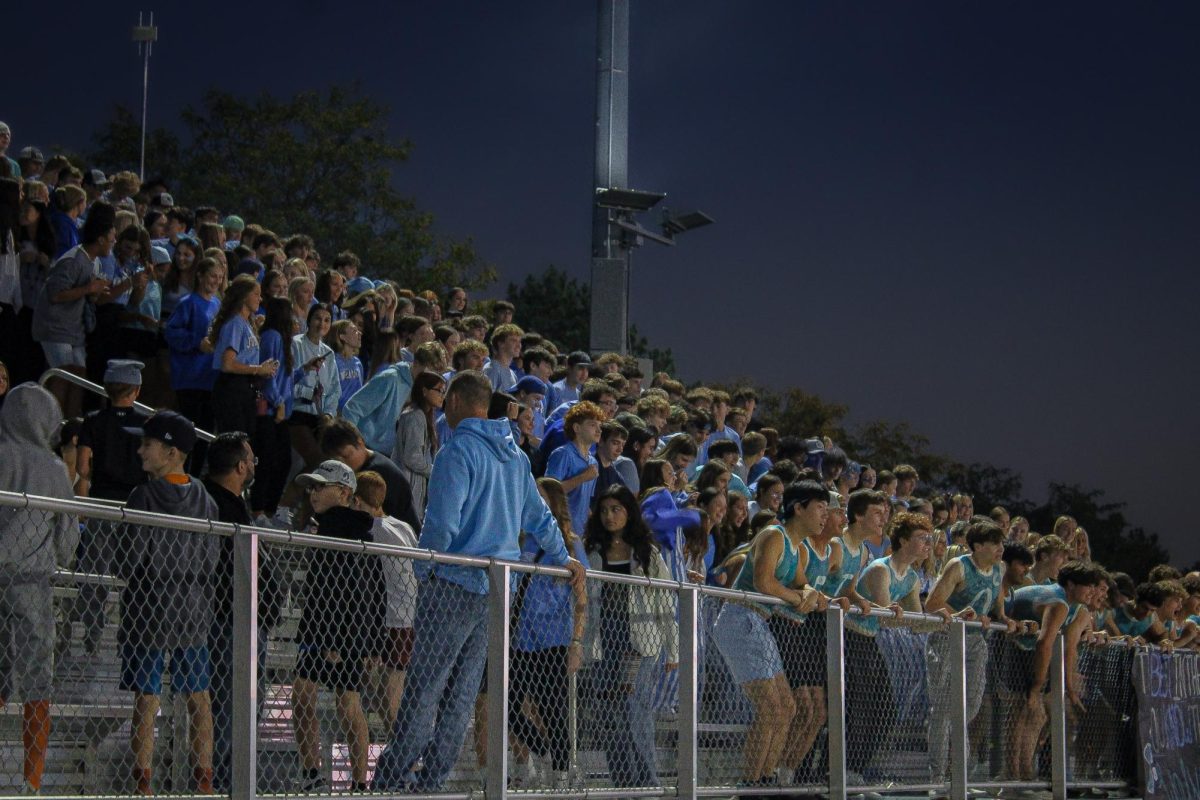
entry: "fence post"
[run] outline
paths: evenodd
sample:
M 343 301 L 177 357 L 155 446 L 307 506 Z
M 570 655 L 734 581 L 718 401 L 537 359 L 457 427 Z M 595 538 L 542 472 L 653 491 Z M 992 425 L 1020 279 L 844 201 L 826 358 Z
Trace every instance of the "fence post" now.
M 509 682 L 509 649 L 511 598 L 511 567 L 503 562 L 494 562 L 488 567 L 489 585 L 488 654 L 487 669 L 488 692 L 487 697 L 487 762 L 485 793 L 487 800 L 502 800 L 507 797 L 508 710 Z
M 1051 755 L 1051 767 L 1052 793 L 1055 800 L 1066 800 L 1067 794 L 1068 765 L 1065 684 L 1064 637 L 1060 632 L 1055 639 L 1050 663 L 1049 690 L 1050 717 L 1049 724 Z
M 967 800 L 968 762 L 969 748 L 966 713 L 967 696 L 966 687 L 966 625 L 961 619 L 953 619 L 948 632 L 949 640 L 948 654 L 951 678 L 950 689 L 950 776 L 950 800 Z M 985 676 L 979 675 L 975 678 L 982 681 Z M 935 765 L 939 771 L 942 765 Z
M 239 530 L 233 537 L 233 583 L 232 616 L 233 634 L 231 791 L 234 800 L 253 800 L 257 791 L 257 722 L 258 694 L 258 605 L 259 539 L 257 533 Z
M 829 800 L 846 800 L 846 743 L 844 661 L 843 655 L 844 639 L 844 613 L 840 606 L 831 604 L 827 611 L 826 641 L 827 661 L 827 719 L 829 766 Z
M 700 611 L 700 596 L 697 584 L 681 583 L 679 590 L 679 624 L 680 628 L 678 697 L 679 701 L 678 732 L 677 797 L 682 798 L 695 798 L 698 779 L 697 760 L 699 649 L 701 616 Z

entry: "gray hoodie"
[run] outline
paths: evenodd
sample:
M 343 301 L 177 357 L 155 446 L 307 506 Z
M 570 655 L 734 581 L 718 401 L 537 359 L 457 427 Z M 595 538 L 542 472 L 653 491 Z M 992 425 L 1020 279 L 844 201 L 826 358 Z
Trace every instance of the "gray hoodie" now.
M 61 499 L 73 499 L 74 493 L 65 465 L 52 451 L 51 445 L 62 418 L 59 406 L 51 394 L 34 383 L 24 383 L 10 390 L 0 414 L 0 490 Z M 57 565 L 69 566 L 72 562 L 79 537 L 78 521 L 74 515 L 0 505 L 0 568 L 32 577 L 48 577 Z
M 219 539 L 216 535 L 196 533 L 163 527 L 127 525 L 122 529 L 115 570 L 128 584 L 123 594 L 119 641 L 126 645 L 154 649 L 198 646 L 205 644 L 213 612 L 213 578 L 219 550 Z M 194 479 L 179 485 L 161 477 L 137 486 L 130 495 L 126 508 L 203 519 L 219 520 L 216 504 L 201 483 Z

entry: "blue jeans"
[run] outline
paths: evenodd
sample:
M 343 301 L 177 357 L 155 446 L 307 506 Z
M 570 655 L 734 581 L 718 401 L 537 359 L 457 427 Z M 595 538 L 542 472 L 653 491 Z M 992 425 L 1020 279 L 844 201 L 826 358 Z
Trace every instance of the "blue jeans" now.
M 487 657 L 488 623 L 488 596 L 471 592 L 460 585 L 433 576 L 419 586 L 414 626 L 415 642 L 399 712 L 389 743 L 378 759 L 373 785 L 375 792 L 409 788 L 422 793 L 441 789 L 462 748 Z M 414 774 L 412 768 L 419 758 L 424 760 L 424 769 Z

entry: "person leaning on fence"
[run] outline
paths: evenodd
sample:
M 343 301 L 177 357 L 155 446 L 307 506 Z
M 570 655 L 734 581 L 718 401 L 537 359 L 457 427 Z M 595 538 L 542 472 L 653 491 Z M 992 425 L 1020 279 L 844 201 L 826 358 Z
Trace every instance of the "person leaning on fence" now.
M 382 689 L 379 693 L 385 700 L 385 720 L 389 726 L 394 724 L 398 711 L 415 636 L 413 628 L 417 593 L 417 586 L 411 559 L 389 556 L 382 558 L 387 598 L 385 620 L 386 634 L 381 661 Z M 410 525 L 385 513 L 383 507 L 388 485 L 377 472 L 366 471 L 356 474 L 357 485 L 351 507 L 369 514 L 373 518 L 372 537 L 376 543 L 417 548 L 417 537 Z
M 79 524 L 74 515 L 0 505 L 0 709 L 16 694 L 22 698 L 25 793 L 35 793 L 40 790 L 50 729 L 50 700 L 52 691 L 55 632 L 51 578 L 57 566 L 70 566 L 79 537 Z M 34 383 L 24 383 L 8 392 L 0 416 L 0 490 L 60 499 L 72 499 L 74 495 L 65 465 L 50 449 L 62 417 L 60 407 L 51 394 Z
M 314 547 L 307 552 L 304 607 L 297 635 L 299 650 L 292 692 L 295 730 L 303 772 L 299 788 L 304 792 L 321 791 L 328 786 L 320 771 L 317 688 L 321 685 L 334 689 L 338 719 L 348 742 L 354 790 L 366 790 L 369 729 L 360 698 L 367 681 L 366 659 L 377 658 L 383 651 L 387 590 L 380 556 Z M 341 461 L 325 460 L 311 473 L 299 475 L 296 482 L 307 491 L 318 535 L 367 543 L 372 541 L 373 516 L 349 507 L 358 483 L 352 470 Z
M 210 669 L 207 640 L 213 617 L 213 580 L 220 544 L 215 536 L 161 527 L 128 524 L 119 532 L 113 571 L 127 583 L 121 597 L 120 641 L 122 658 L 120 689 L 135 692 L 131 745 L 134 757 L 134 776 L 139 794 L 151 794 L 155 726 L 164 670 L 169 659 L 172 689 L 186 696 L 195 791 L 212 794 L 213 723 L 209 691 Z M 150 480 L 132 490 L 125 508 L 202 519 L 217 519 L 217 506 L 202 485 L 184 473 L 184 464 L 196 441 L 195 427 L 189 420 L 173 411 L 160 411 L 145 421 L 141 428 L 127 431 L 143 438 L 139 453 Z
M 1004 610 L 1002 588 L 1004 569 L 1002 561 L 1004 533 L 994 522 L 977 521 L 969 524 L 966 537 L 971 553 L 952 560 L 947 564 L 927 598 L 925 608 L 928 614 L 948 609 L 959 619 L 980 621 L 985 627 L 993 621 L 1005 624 L 1010 634 L 1017 630 L 1017 622 L 1008 619 Z M 944 632 L 935 632 L 930 637 L 926 654 L 930 702 L 929 747 L 933 783 L 944 782 L 949 750 L 951 703 L 955 701 L 951 683 L 956 679 L 956 671 L 950 661 L 950 640 Z M 988 674 L 988 640 L 983 629 L 971 628 L 966 631 L 965 676 L 967 691 L 966 721 L 969 726 L 980 710 Z
M 211 673 L 210 690 L 214 724 L 214 790 L 221 793 L 227 792 L 230 786 L 233 700 L 233 621 L 234 541 L 232 537 L 221 537 L 218 565 L 214 577 L 214 596 L 213 619 L 208 638 Z M 257 460 L 246 433 L 235 431 L 219 434 L 208 449 L 205 488 L 216 504 L 219 521 L 246 526 L 252 525 L 251 515 L 243 496 L 246 488 L 255 481 Z M 258 566 L 258 611 L 257 644 L 259 688 L 257 713 L 261 713 L 261 705 L 265 697 L 265 672 L 269 633 L 279 619 L 280 599 L 279 589 L 268 553 L 260 547 Z
M 1081 634 L 1091 625 L 1091 615 L 1086 608 L 1094 593 L 1107 590 L 1103 569 L 1097 564 L 1073 561 L 1065 564 L 1058 571 L 1057 583 L 1025 586 L 1015 592 L 1009 616 L 1015 620 L 1035 622 L 1039 633 L 1021 635 L 1007 640 L 1005 649 L 1006 667 L 1000 673 L 1005 676 L 1011 701 L 1020 705 L 1012 728 L 1006 780 L 1036 780 L 1036 754 L 1041 731 L 1048 718 L 1046 692 L 1054 641 L 1061 630 L 1064 634 L 1064 653 L 1067 699 L 1072 706 L 1083 708 L 1075 668 Z
M 743 781 L 747 786 L 762 786 L 774 783 L 776 767 L 781 757 L 796 710 L 796 704 L 785 673 L 778 646 L 768 627 L 771 607 L 748 600 L 727 600 L 718 615 L 712 635 L 735 680 L 743 689 L 754 707 L 754 717 L 746 736 Z M 823 594 L 812 587 L 792 588 L 802 571 L 800 562 L 803 539 L 809 530 L 820 530 L 827 512 L 828 492 L 815 481 L 800 481 L 788 487 L 783 500 L 788 519 L 796 519 L 792 526 L 773 525 L 764 529 L 754 538 L 731 588 L 778 597 L 803 614 L 825 609 Z
M 870 781 L 878 776 L 872 764 L 874 757 L 895 721 L 898 711 L 892 693 L 888 667 L 876 638 L 879 628 L 879 618 L 872 616 L 850 616 L 846 622 L 846 735 L 847 769 L 856 773 L 850 780 L 856 782 L 863 779 Z M 914 565 L 925 561 L 932 548 L 932 523 L 929 516 L 903 511 L 892 517 L 889 532 L 892 553 L 872 562 L 859 577 L 857 587 L 860 596 L 877 607 L 888 608 L 900 619 L 905 611 L 920 612 L 919 577 Z M 942 610 L 943 617 L 949 620 L 949 611 Z
M 523 529 L 547 551 L 542 563 L 569 568 L 574 584 L 584 581 L 583 565 L 569 556 L 553 516 L 538 493 L 527 458 L 515 446 L 508 420 L 486 420 L 491 394 L 491 382 L 480 372 L 469 370 L 457 374 L 448 387 L 444 410 L 455 436 L 437 454 L 430 480 L 431 491 L 419 545 L 440 552 L 514 560 L 520 555 L 518 535 Z M 375 790 L 392 790 L 408 786 L 431 792 L 441 788 L 461 749 L 486 658 L 489 579 L 483 568 L 419 562 L 416 566 L 420 580 L 415 624 L 416 638 L 400 711 L 389 742 L 378 761 L 374 781 Z M 423 758 L 423 769 L 414 773 L 414 766 Z
M 592 677 L 594 689 L 611 708 L 605 748 L 612 783 L 618 787 L 658 787 L 653 694 L 658 684 L 660 662 L 669 673 L 678 667 L 679 645 L 676 596 L 672 590 L 595 581 L 589 585 L 589 605 L 593 610 L 593 624 L 589 626 L 584 652 L 598 663 Z M 598 499 L 595 513 L 589 518 L 585 535 L 590 569 L 669 581 L 673 579 L 642 517 L 636 498 L 629 489 L 620 484 L 609 487 Z

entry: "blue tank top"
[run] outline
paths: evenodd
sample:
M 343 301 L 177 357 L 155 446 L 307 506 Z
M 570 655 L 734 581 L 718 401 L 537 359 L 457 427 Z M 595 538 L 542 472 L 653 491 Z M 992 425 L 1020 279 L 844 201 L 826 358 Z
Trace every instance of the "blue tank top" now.
M 1188 617 L 1188 621 L 1200 626 L 1200 614 L 1196 614 Z
M 1114 621 L 1118 629 L 1123 635 L 1132 636 L 1141 636 L 1152 626 L 1154 619 L 1154 613 L 1147 613 L 1145 617 L 1139 620 L 1131 614 L 1125 606 L 1119 606 L 1113 610 Z
M 1083 605 L 1068 603 L 1065 590 L 1060 584 L 1038 584 L 1022 587 L 1015 592 L 1010 617 L 1016 620 L 1042 622 L 1042 609 L 1047 605 L 1061 604 L 1068 607 L 1068 613 L 1063 625 L 1063 629 L 1067 628 L 1075 619 Z M 1034 649 L 1038 638 L 1038 634 L 1027 634 L 1013 637 L 1017 646 L 1026 650 Z
M 784 544 L 784 551 L 775 568 L 775 576 L 778 581 L 785 586 L 791 586 L 794 580 L 798 566 L 799 552 L 781 526 L 769 526 L 766 530 L 778 530 L 782 536 Z M 757 549 L 751 548 L 732 588 L 755 593 L 754 578 L 754 561 Z
M 964 555 L 955 559 L 962 565 L 963 579 L 962 586 L 947 599 L 948 604 L 956 613 L 970 606 L 978 616 L 992 616 L 996 600 L 1001 590 L 1003 572 L 998 564 L 993 565 L 990 574 L 981 573 L 970 555 Z
M 805 571 L 805 578 L 807 585 L 827 594 L 831 593 L 830 561 L 832 552 L 832 543 L 826 543 L 825 551 L 823 556 L 818 554 L 808 538 L 803 541 L 803 546 L 807 552 L 807 563 Z
M 851 586 L 865 565 L 869 551 L 864 542 L 860 544 L 858 553 L 852 553 L 845 537 L 839 537 L 843 553 L 842 566 L 834 596 L 841 596 L 849 586 Z
M 864 570 L 864 574 L 873 569 L 887 569 L 889 577 L 888 597 L 880 598 L 862 595 L 878 606 L 888 606 L 908 596 L 917 586 L 919 579 L 917 572 L 911 565 L 903 576 L 898 575 L 893 567 L 891 555 L 875 560 Z M 854 615 L 846 618 L 847 624 L 859 632 L 871 636 L 875 635 L 879 627 L 879 617 L 873 616 L 866 617 Z

